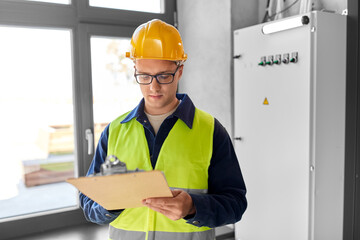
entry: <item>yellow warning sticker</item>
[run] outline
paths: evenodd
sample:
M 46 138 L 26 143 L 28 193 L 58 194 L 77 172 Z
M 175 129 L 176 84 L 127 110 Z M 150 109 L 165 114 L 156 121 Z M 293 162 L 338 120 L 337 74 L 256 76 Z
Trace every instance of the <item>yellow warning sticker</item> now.
M 269 103 L 267 97 L 265 97 L 263 104 L 264 105 L 269 105 Z

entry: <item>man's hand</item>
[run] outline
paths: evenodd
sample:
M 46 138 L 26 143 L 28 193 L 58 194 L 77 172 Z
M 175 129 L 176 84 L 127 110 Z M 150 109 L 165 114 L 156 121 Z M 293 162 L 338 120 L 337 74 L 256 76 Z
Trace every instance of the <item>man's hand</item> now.
M 172 190 L 173 197 L 156 198 L 152 198 L 144 199 L 142 203 L 146 206 L 153 210 L 163 214 L 167 217 L 172 220 L 177 220 L 182 218 L 188 215 L 193 214 L 196 212 L 191 196 L 186 192 L 182 190 Z

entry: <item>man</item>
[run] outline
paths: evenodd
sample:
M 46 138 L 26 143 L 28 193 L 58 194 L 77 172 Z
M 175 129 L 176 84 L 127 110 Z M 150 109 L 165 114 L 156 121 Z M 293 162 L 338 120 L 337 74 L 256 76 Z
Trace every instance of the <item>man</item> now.
M 98 172 L 107 155 L 115 155 L 127 164 L 128 169 L 159 170 L 163 171 L 173 194 L 171 198 L 152 198 L 143 200 L 143 207 L 114 211 L 108 211 L 84 195 L 80 193 L 80 203 L 88 220 L 100 224 L 110 223 L 109 239 L 118 239 L 215 239 L 213 227 L 234 223 L 240 220 L 247 206 L 245 186 L 239 165 L 230 139 L 224 127 L 212 116 L 196 108 L 187 94 L 177 94 L 177 86 L 184 69 L 183 62 L 187 59 L 179 32 L 173 26 L 156 19 L 139 26 L 134 32 L 131 42 L 131 52 L 126 55 L 135 61 L 135 78 L 140 87 L 143 98 L 136 108 L 111 122 L 102 133 L 94 158 L 87 174 Z

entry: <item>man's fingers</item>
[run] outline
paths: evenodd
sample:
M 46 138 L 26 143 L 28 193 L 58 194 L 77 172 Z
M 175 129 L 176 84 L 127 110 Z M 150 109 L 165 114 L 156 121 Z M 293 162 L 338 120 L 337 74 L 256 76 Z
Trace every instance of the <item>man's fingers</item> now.
M 161 198 L 148 198 L 150 199 L 145 199 L 145 203 L 147 204 L 161 206 L 165 206 L 166 204 L 166 200 Z
M 168 212 L 168 210 L 154 206 L 150 206 L 152 205 L 148 206 L 149 208 L 153 210 L 163 214 L 166 215 Z
M 181 216 L 179 212 L 175 211 L 175 212 L 170 208 L 165 208 L 159 207 L 152 205 L 145 205 L 148 207 L 153 210 L 162 214 L 172 220 L 177 220 L 181 218 Z
M 144 205 L 150 207 L 154 207 L 162 209 L 169 210 L 173 208 L 175 204 L 176 203 L 172 203 L 174 202 L 169 200 L 171 199 L 162 199 L 156 198 L 152 198 L 150 199 L 145 199 L 143 202 Z
M 149 205 L 161 207 L 165 208 L 169 207 L 173 207 L 177 202 L 172 198 L 148 198 L 150 199 L 145 199 L 143 202 L 144 204 Z
M 189 213 L 193 214 L 195 211 L 191 197 L 189 194 L 181 190 L 172 190 L 174 197 L 156 198 L 150 198 L 143 200 L 143 204 L 153 210 L 161 213 L 171 219 L 176 220 L 181 218 L 189 214 Z

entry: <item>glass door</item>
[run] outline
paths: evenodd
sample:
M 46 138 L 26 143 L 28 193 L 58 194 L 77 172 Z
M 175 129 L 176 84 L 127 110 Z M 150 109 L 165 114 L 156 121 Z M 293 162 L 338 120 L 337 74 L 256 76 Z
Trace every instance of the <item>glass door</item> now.
M 77 191 L 68 184 L 64 182 L 67 178 L 75 176 L 76 163 L 74 153 L 74 122 L 72 78 L 72 59 L 71 30 L 27 28 L 0 26 L 0 113 L 0 130 L 1 134 L 0 141 L 0 164 L 2 171 L 0 175 L 0 221 L 8 218 L 70 207 L 77 207 Z
M 101 133 L 108 124 L 117 117 L 124 113 L 133 109 L 138 104 L 142 97 L 140 89 L 134 78 L 134 64 L 131 59 L 125 58 L 125 52 L 129 50 L 130 42 L 130 38 L 121 38 L 97 36 L 93 36 L 90 41 L 91 49 L 92 82 L 93 96 L 94 132 L 95 140 L 95 144 L 97 144 Z

